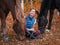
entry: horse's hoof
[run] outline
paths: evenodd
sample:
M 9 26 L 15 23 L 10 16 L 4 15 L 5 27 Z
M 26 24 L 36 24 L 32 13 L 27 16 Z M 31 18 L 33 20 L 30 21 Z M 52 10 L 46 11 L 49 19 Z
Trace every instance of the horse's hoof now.
M 9 37 L 8 36 L 4 36 L 3 39 L 5 42 L 9 42 Z
M 46 29 L 45 32 L 50 32 L 50 30 L 48 29 Z
M 26 38 L 21 37 L 17 36 L 16 35 L 16 39 L 20 41 L 22 41 L 26 39 Z
M 4 35 L 4 33 L 0 33 L 0 34 L 1 39 Z

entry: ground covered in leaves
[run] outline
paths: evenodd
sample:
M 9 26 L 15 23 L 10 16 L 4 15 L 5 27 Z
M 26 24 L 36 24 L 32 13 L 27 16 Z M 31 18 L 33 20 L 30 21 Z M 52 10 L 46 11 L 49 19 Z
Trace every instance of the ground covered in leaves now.
M 44 37 L 42 38 L 44 39 L 39 39 L 29 40 L 27 39 L 22 41 L 18 41 L 15 37 L 16 34 L 15 33 L 12 28 L 13 24 L 13 20 L 10 12 L 6 20 L 7 25 L 6 23 L 6 31 L 10 38 L 10 41 L 9 42 L 5 42 L 1 37 L 0 40 L 0 45 L 60 45 L 60 16 L 58 16 L 56 11 L 55 11 L 52 23 L 52 27 L 50 31 L 51 32 L 46 32 L 40 36 Z M 35 7 L 38 8 L 38 7 L 39 6 Z M 0 24 L 1 26 L 1 21 Z

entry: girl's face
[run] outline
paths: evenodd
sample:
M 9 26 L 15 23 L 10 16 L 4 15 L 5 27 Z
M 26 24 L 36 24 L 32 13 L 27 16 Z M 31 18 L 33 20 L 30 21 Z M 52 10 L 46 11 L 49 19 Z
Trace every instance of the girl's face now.
M 30 12 L 30 16 L 34 17 L 35 15 L 35 9 L 32 9 Z

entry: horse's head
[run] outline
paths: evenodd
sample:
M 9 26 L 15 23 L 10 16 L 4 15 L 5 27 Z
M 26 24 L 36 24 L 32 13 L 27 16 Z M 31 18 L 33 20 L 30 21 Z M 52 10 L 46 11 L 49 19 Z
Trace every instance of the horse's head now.
M 46 25 L 47 25 L 48 21 L 46 17 L 43 16 L 39 18 L 38 25 L 39 23 L 38 28 L 41 32 L 42 33 L 44 33 Z

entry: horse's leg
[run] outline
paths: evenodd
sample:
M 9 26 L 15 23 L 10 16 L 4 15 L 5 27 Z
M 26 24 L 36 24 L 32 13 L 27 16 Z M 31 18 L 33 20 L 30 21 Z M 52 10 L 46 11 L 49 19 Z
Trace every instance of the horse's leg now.
M 43 15 L 45 11 L 43 10 L 47 9 L 47 8 L 49 1 L 50 0 L 43 0 L 42 5 L 41 3 L 40 14 L 38 17 L 44 16 Z
M 50 31 L 52 22 L 54 11 L 54 9 L 50 9 L 50 13 L 49 20 L 48 28 Z
M 17 20 L 15 9 L 15 5 L 11 5 L 13 6 L 10 8 L 11 14 L 12 12 L 13 22 L 14 20 L 13 24 L 13 28 L 15 32 L 17 35 L 17 39 L 22 40 L 20 36 L 21 29 L 19 28 L 19 24 L 21 27 L 21 23 Z M 23 33 L 24 33 L 24 32 L 23 31 Z
M 44 8 L 44 10 L 42 9 L 41 11 L 43 10 L 43 12 L 40 12 L 40 15 L 38 16 L 38 20 L 40 20 L 38 21 L 38 29 L 41 30 L 41 33 L 44 33 L 45 32 L 45 29 L 48 22 L 48 20 L 47 20 L 47 14 L 48 14 L 48 6 Z M 40 15 L 41 15 L 41 16 Z M 40 17 L 39 17 L 40 16 Z
M 1 19 L 1 30 L 3 34 L 7 34 L 6 33 L 5 25 L 6 26 L 5 18 L 4 15 Z
M 9 39 L 6 33 L 6 20 L 5 13 L 3 11 L 2 9 L 0 15 L 1 13 L 1 35 L 5 41 L 8 41 Z
M 1 21 L 1 30 L 0 30 L 3 34 L 3 32 L 5 28 L 5 14 L 2 9 L 0 9 Z
M 47 16 L 49 3 L 49 0 L 43 0 L 42 4 L 41 5 L 40 14 L 38 16 L 38 21 L 39 19 L 38 26 L 39 27 L 40 27 L 40 17 L 44 16 L 46 19 Z M 40 28 L 38 28 L 38 29 L 39 29 Z

